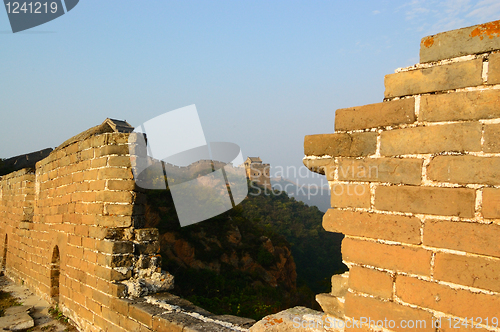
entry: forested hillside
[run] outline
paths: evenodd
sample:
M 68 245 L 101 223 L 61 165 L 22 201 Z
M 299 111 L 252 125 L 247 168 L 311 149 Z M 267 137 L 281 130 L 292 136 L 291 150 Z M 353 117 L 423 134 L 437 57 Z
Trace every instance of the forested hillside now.
M 335 233 L 326 232 L 322 226 L 323 213 L 314 206 L 309 206 L 288 196 L 285 192 L 275 191 L 267 191 L 252 184 L 249 188 L 249 193 L 246 199 L 242 202 L 243 214 L 249 220 L 268 229 L 272 230 L 285 237 L 291 246 L 292 253 L 297 267 L 298 282 L 299 286 L 304 284 L 311 288 L 315 293 L 329 292 L 331 275 L 346 272 L 348 268 L 342 263 L 341 252 L 341 243 L 343 235 Z
M 266 315 L 299 305 L 320 309 L 314 295 L 320 292 L 329 292 L 331 275 L 346 270 L 341 262 L 340 249 L 341 235 L 328 233 L 321 227 L 322 213 L 315 207 L 309 207 L 288 197 L 285 193 L 274 191 L 271 195 L 259 194 L 250 186 L 249 195 L 241 204 L 227 212 L 205 221 L 185 227 L 180 227 L 169 190 L 147 190 L 146 226 L 160 229 L 161 253 L 164 268 L 175 276 L 175 288 L 173 292 L 216 314 L 230 314 L 259 319 Z

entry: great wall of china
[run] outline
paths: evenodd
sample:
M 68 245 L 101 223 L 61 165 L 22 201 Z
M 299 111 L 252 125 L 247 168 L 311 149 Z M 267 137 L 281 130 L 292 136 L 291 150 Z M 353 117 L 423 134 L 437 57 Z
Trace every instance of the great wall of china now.
M 500 313 L 500 101 L 500 20 L 423 38 L 421 44 L 420 63 L 386 76 L 384 102 L 336 111 L 334 133 L 306 136 L 304 165 L 327 176 L 332 189 L 343 187 L 345 195 L 332 195 L 332 207 L 324 216 L 323 225 L 326 230 L 346 234 L 342 247 L 343 259 L 350 268 L 349 273 L 332 277 L 332 292 L 316 296 L 324 311 L 315 316 L 336 318 L 346 322 L 360 322 L 364 316 L 376 320 L 426 320 L 426 331 L 450 331 L 446 319 L 458 321 L 473 318 L 477 327 L 490 331 L 500 331 L 491 321 Z M 15 171 L 0 178 L 0 260 L 7 276 L 24 284 L 39 295 L 55 304 L 83 331 L 242 331 L 247 329 L 239 318 L 213 315 L 163 291 L 171 288 L 173 277 L 159 267 L 158 230 L 144 227 L 144 196 L 134 183 L 129 151 L 129 132 L 106 122 L 68 140 L 31 168 Z M 277 314 L 256 323 L 250 331 L 301 331 Z M 368 331 L 381 329 L 363 325 L 356 327 L 350 329 Z M 346 171 L 377 168 L 371 177 L 367 173 Z M 438 328 L 431 324 L 440 318 L 446 323 Z M 388 330 L 402 330 L 391 326 Z

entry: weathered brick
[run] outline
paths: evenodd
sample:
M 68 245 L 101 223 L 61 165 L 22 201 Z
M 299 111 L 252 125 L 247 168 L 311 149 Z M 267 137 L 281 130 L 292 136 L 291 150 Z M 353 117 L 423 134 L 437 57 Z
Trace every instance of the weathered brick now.
M 181 321 L 170 320 L 166 318 L 173 314 L 164 314 L 162 315 L 154 316 L 153 327 L 154 331 L 165 331 L 178 332 L 187 331 L 184 329 L 184 325 Z
M 101 168 L 106 166 L 107 164 L 107 157 L 102 157 L 95 159 L 91 160 L 91 167 L 94 168 Z
M 379 103 L 356 107 L 341 109 L 337 109 L 335 116 L 335 131 L 345 131 L 363 129 L 402 124 L 409 124 L 415 122 L 415 101 L 412 97 L 411 98 L 403 99 Z
M 120 240 L 125 238 L 125 233 L 123 228 L 119 228 L 115 227 L 90 227 L 89 230 L 89 236 L 98 239 L 103 239 Z
M 500 152 L 500 124 L 486 124 L 484 130 L 484 138 L 483 151 L 486 152 L 492 153 L 496 153 Z
M 132 203 L 133 197 L 132 193 L 131 192 L 123 191 L 101 191 L 96 193 L 96 201 L 111 202 L 128 203 Z
M 500 82 L 500 53 L 494 53 L 489 56 L 488 63 L 489 61 L 488 68 L 488 74 L 487 83 L 490 84 L 499 84 Z
M 133 175 L 131 169 L 127 168 L 110 167 L 106 167 L 108 168 L 99 169 L 97 179 L 103 180 L 108 179 L 133 179 Z
M 113 283 L 109 284 L 109 294 L 114 297 L 125 297 L 127 294 L 127 286 L 121 283 Z
M 415 217 L 410 217 L 395 215 L 391 215 L 363 212 L 358 212 L 342 210 L 329 209 L 323 217 L 323 226 L 325 230 L 332 232 L 339 232 L 348 235 L 366 237 L 377 239 L 382 239 L 412 244 L 418 244 L 421 242 L 420 237 L 420 231 L 421 223 L 419 219 Z
M 500 90 L 494 89 L 492 90 L 485 90 L 461 92 L 457 92 L 445 94 L 425 95 L 421 97 L 420 108 L 420 116 L 423 121 L 441 121 L 464 120 L 490 119 L 500 117 Z
M 97 157 L 101 156 L 116 155 L 127 155 L 129 154 L 129 150 L 128 145 L 106 145 L 96 150 L 96 155 Z
M 331 190 L 331 207 L 343 207 L 366 208 L 370 208 L 370 188 L 368 184 L 354 183 L 334 183 Z
M 108 181 L 107 185 L 109 190 L 116 190 L 131 191 L 135 189 L 135 181 L 133 180 L 108 180 Z
M 311 135 L 305 136 L 304 149 L 306 155 L 325 156 L 323 155 L 336 156 L 357 157 L 370 155 L 375 153 L 376 149 L 377 133 L 373 132 L 363 132 L 359 133 L 341 133 L 329 134 Z
M 387 75 L 385 77 L 385 98 L 389 98 L 433 92 L 468 87 L 477 86 L 482 84 L 482 59 L 475 59 L 466 61 L 436 66 L 428 68 L 424 68 L 403 72 Z
M 108 163 L 109 166 L 130 167 L 131 166 L 130 157 L 128 156 L 109 156 Z
M 108 215 L 102 216 L 98 215 L 94 217 L 94 224 L 98 226 L 111 227 L 128 227 L 132 226 L 132 217 L 130 216 L 126 216 Z
M 344 297 L 347 292 L 348 288 L 348 286 L 349 272 L 344 272 L 346 273 L 333 275 L 331 278 L 331 293 L 333 296 L 340 297 Z
M 500 310 L 500 296 L 480 293 L 473 293 L 467 290 L 461 289 L 453 289 L 451 287 L 406 276 L 397 276 L 396 281 L 396 295 L 405 302 L 447 313 L 460 317 L 480 317 L 484 319 L 488 317 L 491 321 L 491 317 L 497 317 Z
M 366 158 L 362 159 L 338 158 L 338 170 L 339 180 L 346 181 L 387 182 L 397 184 L 421 184 L 421 170 L 423 159 L 403 158 Z M 333 167 L 327 167 L 327 180 L 333 180 Z
M 130 204 L 106 204 L 106 210 L 109 215 L 123 215 L 130 216 L 133 214 L 134 210 L 134 205 Z
M 432 159 L 427 169 L 428 178 L 440 182 L 447 182 L 463 184 L 468 184 L 473 183 L 495 185 L 500 184 L 500 157 L 479 157 L 468 155 L 463 156 L 438 156 Z
M 153 241 L 151 242 L 141 242 L 135 243 L 135 253 L 139 255 L 150 254 L 154 254 L 158 253 L 160 249 L 160 245 L 159 241 Z
M 128 279 L 132 276 L 132 271 L 128 271 L 124 274 L 113 269 L 97 265 L 96 264 L 95 269 L 95 275 L 100 278 L 111 281 L 120 281 Z
M 339 299 L 339 298 L 330 294 L 325 293 L 321 294 L 316 294 L 316 302 L 318 302 L 323 310 L 323 312 L 329 315 L 343 319 L 344 317 L 344 303 L 343 299 Z
M 93 300 L 99 303 L 103 306 L 105 306 L 109 307 L 110 305 L 111 296 L 108 295 L 95 289 L 93 291 L 93 297 L 92 295 Z
M 129 313 L 130 317 L 149 327 L 152 327 L 153 321 L 152 317 L 153 315 L 147 311 L 148 307 L 149 306 L 139 303 L 135 304 L 133 304 L 129 305 Z
M 496 259 L 473 256 L 465 256 L 438 252 L 435 257 L 434 278 L 440 280 L 451 282 L 456 284 L 480 288 L 496 292 L 500 292 L 500 259 Z
M 353 290 L 369 294 L 386 299 L 392 298 L 393 284 L 393 277 L 389 273 L 367 268 L 356 266 L 352 266 L 349 271 L 349 288 L 353 289 Z
M 429 187 L 405 186 L 377 186 L 375 193 L 375 208 L 380 210 L 419 213 L 439 215 L 460 216 L 458 217 L 470 218 L 474 216 L 475 208 L 475 190 L 467 188 L 451 188 Z
M 96 179 L 89 181 L 89 190 L 94 191 L 105 190 L 106 188 L 106 180 L 96 180 L 97 178 Z
M 111 304 L 110 308 L 121 314 L 125 316 L 128 316 L 128 310 L 129 306 L 132 301 L 126 299 L 112 298 L 110 302 L 111 302 Z
M 155 241 L 159 239 L 159 232 L 157 228 L 145 228 L 141 229 L 134 229 L 135 239 L 138 241 Z
M 342 252 L 344 261 L 373 266 L 390 270 L 423 275 L 430 275 L 430 271 L 431 251 L 420 248 L 401 245 L 391 245 L 368 241 L 354 239 L 346 236 L 342 243 Z
M 321 159 L 303 159 L 303 163 L 310 171 L 315 172 L 321 174 L 326 174 L 325 169 L 326 169 L 328 165 L 333 164 L 334 162 L 332 158 L 323 158 Z
M 482 224 L 467 222 L 437 221 L 426 221 L 424 225 L 423 238 L 423 244 L 429 246 L 440 248 L 454 249 L 479 254 L 500 257 L 500 245 L 498 240 L 500 237 L 500 226 L 493 224 Z
M 432 314 L 423 310 L 409 307 L 393 302 L 382 301 L 372 298 L 360 296 L 348 293 L 345 300 L 345 315 L 354 319 L 363 321 L 364 319 L 368 324 L 369 318 L 374 326 L 379 320 L 382 327 L 389 328 L 388 321 L 394 321 L 395 326 L 389 330 L 402 331 L 436 331 L 432 326 Z M 417 322 L 421 322 L 418 328 L 413 329 L 406 327 L 405 323 L 410 321 Z
M 128 331 L 135 332 L 148 332 L 151 330 L 143 330 L 143 325 L 142 325 L 134 320 L 133 320 L 128 317 L 127 318 L 127 319 L 122 322 L 123 324 L 123 328 L 128 332 Z M 113 331 L 115 330 L 111 330 L 109 331 Z M 166 330 L 164 331 L 168 331 L 170 330 Z
M 443 32 L 438 34 L 425 37 L 421 40 L 420 49 L 420 62 L 424 63 L 473 54 L 488 52 L 494 50 L 500 49 L 500 36 L 498 33 L 500 26 L 500 20 L 474 26 Z
M 389 156 L 409 154 L 415 154 L 436 153 L 456 151 L 480 151 L 481 147 L 482 127 L 481 123 L 460 123 L 439 125 L 424 127 L 407 128 L 385 131 L 381 133 L 381 155 L 385 156 Z
M 485 188 L 483 191 L 482 207 L 482 211 L 484 218 L 500 218 L 500 189 L 494 188 Z
M 134 251 L 134 245 L 132 242 L 128 241 L 99 241 L 96 243 L 96 247 L 98 251 L 109 254 L 122 254 L 133 253 Z
M 98 258 L 97 263 L 104 266 L 108 266 L 113 268 L 116 267 L 129 267 L 133 265 L 133 258 L 134 256 L 130 254 L 120 255 L 111 255 L 99 254 L 97 258 Z

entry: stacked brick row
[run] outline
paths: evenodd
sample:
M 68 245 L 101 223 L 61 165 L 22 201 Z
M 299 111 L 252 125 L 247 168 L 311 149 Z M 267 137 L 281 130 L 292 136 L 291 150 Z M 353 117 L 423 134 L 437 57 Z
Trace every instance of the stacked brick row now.
M 336 110 L 334 134 L 306 136 L 304 162 L 311 170 L 325 174 L 331 186 L 331 209 L 324 215 L 323 224 L 326 230 L 346 234 L 342 244 L 343 261 L 349 266 L 347 291 L 323 296 L 325 312 L 347 320 L 359 320 L 363 317 L 376 321 L 395 320 L 395 331 L 402 320 L 426 320 L 426 331 L 436 330 L 435 322 L 441 318 L 441 330 L 447 331 L 457 327 L 465 329 L 464 320 L 468 320 L 468 331 L 473 317 L 475 327 L 499 331 L 500 319 L 500 150 L 500 21 L 423 38 L 421 48 L 421 63 L 385 77 L 385 100 L 381 103 Z M 491 323 L 496 316 L 498 324 Z
M 20 246 L 32 246 L 31 242 L 21 244 L 18 237 L 26 234 L 25 230 L 33 218 L 34 197 L 35 189 L 35 175 L 33 171 L 28 169 L 23 170 L 3 176 L 0 185 L 0 219 L 2 223 L 0 234 L 12 233 L 11 238 L 4 236 L 0 238 L 0 267 L 4 267 L 9 259 L 11 259 L 11 253 L 8 249 L 9 245 Z M 13 232 L 13 230 L 19 228 L 19 232 Z
M 48 157 L 37 163 L 36 171 L 23 170 L 1 177 L 0 234 L 1 246 L 7 238 L 6 272 L 61 308 L 83 331 L 129 331 L 141 324 L 132 318 L 115 319 L 117 308 L 126 306 L 128 311 L 128 303 L 118 297 L 125 296 L 126 286 L 119 282 L 132 278 L 137 269 L 149 267 L 149 261 L 156 258 L 159 247 L 157 230 L 141 229 L 144 197 L 136 190 L 131 170 L 128 143 L 128 134 L 118 133 L 107 133 L 93 136 L 57 149 Z

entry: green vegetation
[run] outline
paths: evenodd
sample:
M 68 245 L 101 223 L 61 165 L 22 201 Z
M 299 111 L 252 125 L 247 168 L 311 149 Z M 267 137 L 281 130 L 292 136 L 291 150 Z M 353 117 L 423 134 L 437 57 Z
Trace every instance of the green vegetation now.
M 325 231 L 322 226 L 323 212 L 319 211 L 315 206 L 311 207 L 290 197 L 284 192 L 274 190 L 270 191 L 252 184 L 249 188 L 249 193 L 246 199 L 242 202 L 243 216 L 266 229 L 270 229 L 285 237 L 290 244 L 297 268 L 298 280 L 298 285 L 307 285 L 316 293 L 329 292 L 331 282 L 330 279 L 332 275 L 347 272 L 347 267 L 342 263 L 341 250 L 341 242 L 344 235 Z
M 0 290 L 0 316 L 1 318 L 4 314 L 5 309 L 10 308 L 8 307 L 23 305 L 19 302 L 18 302 L 16 298 L 11 295 L 11 293 Z
M 215 314 L 232 314 L 257 319 L 296 305 L 315 306 L 314 295 L 306 286 L 296 290 L 295 280 L 279 280 L 276 288 L 266 283 L 266 270 L 277 269 L 278 257 L 263 248 L 263 237 L 270 240 L 275 248 L 289 248 L 289 244 L 284 237 L 269 229 L 265 229 L 243 217 L 243 208 L 240 206 L 208 220 L 185 227 L 180 227 L 170 194 L 168 190 L 149 190 L 146 214 L 148 227 L 158 227 L 161 236 L 172 235 L 180 242 L 189 244 L 194 250 L 194 259 L 203 264 L 205 268 L 185 263 L 186 258 L 177 253 L 172 254 L 174 245 L 161 242 L 162 267 L 175 276 L 175 287 L 172 292 Z M 237 266 L 231 265 L 221 259 L 223 255 L 237 257 Z M 255 264 L 255 269 L 243 269 L 242 262 L 249 259 Z M 233 234 L 240 234 L 241 241 L 230 240 Z
M 55 319 L 60 321 L 64 323 L 68 323 L 69 320 L 68 319 L 60 310 L 57 304 L 55 307 L 51 307 L 48 311 L 51 316 Z
M 315 207 L 310 207 L 289 197 L 283 192 L 274 192 L 270 195 L 256 192 L 255 186 L 250 186 L 250 193 L 242 203 L 229 211 L 208 220 L 185 227 L 180 227 L 171 195 L 169 190 L 147 190 L 146 227 L 157 227 L 160 232 L 162 262 L 163 268 L 175 276 L 175 287 L 172 292 L 215 314 L 229 314 L 252 318 L 257 320 L 267 315 L 298 305 L 319 309 L 314 295 L 321 292 L 329 292 L 331 275 L 347 270 L 341 261 L 340 246 L 342 235 L 325 232 L 321 224 L 323 214 Z M 215 199 L 201 192 L 196 193 L 208 200 Z

